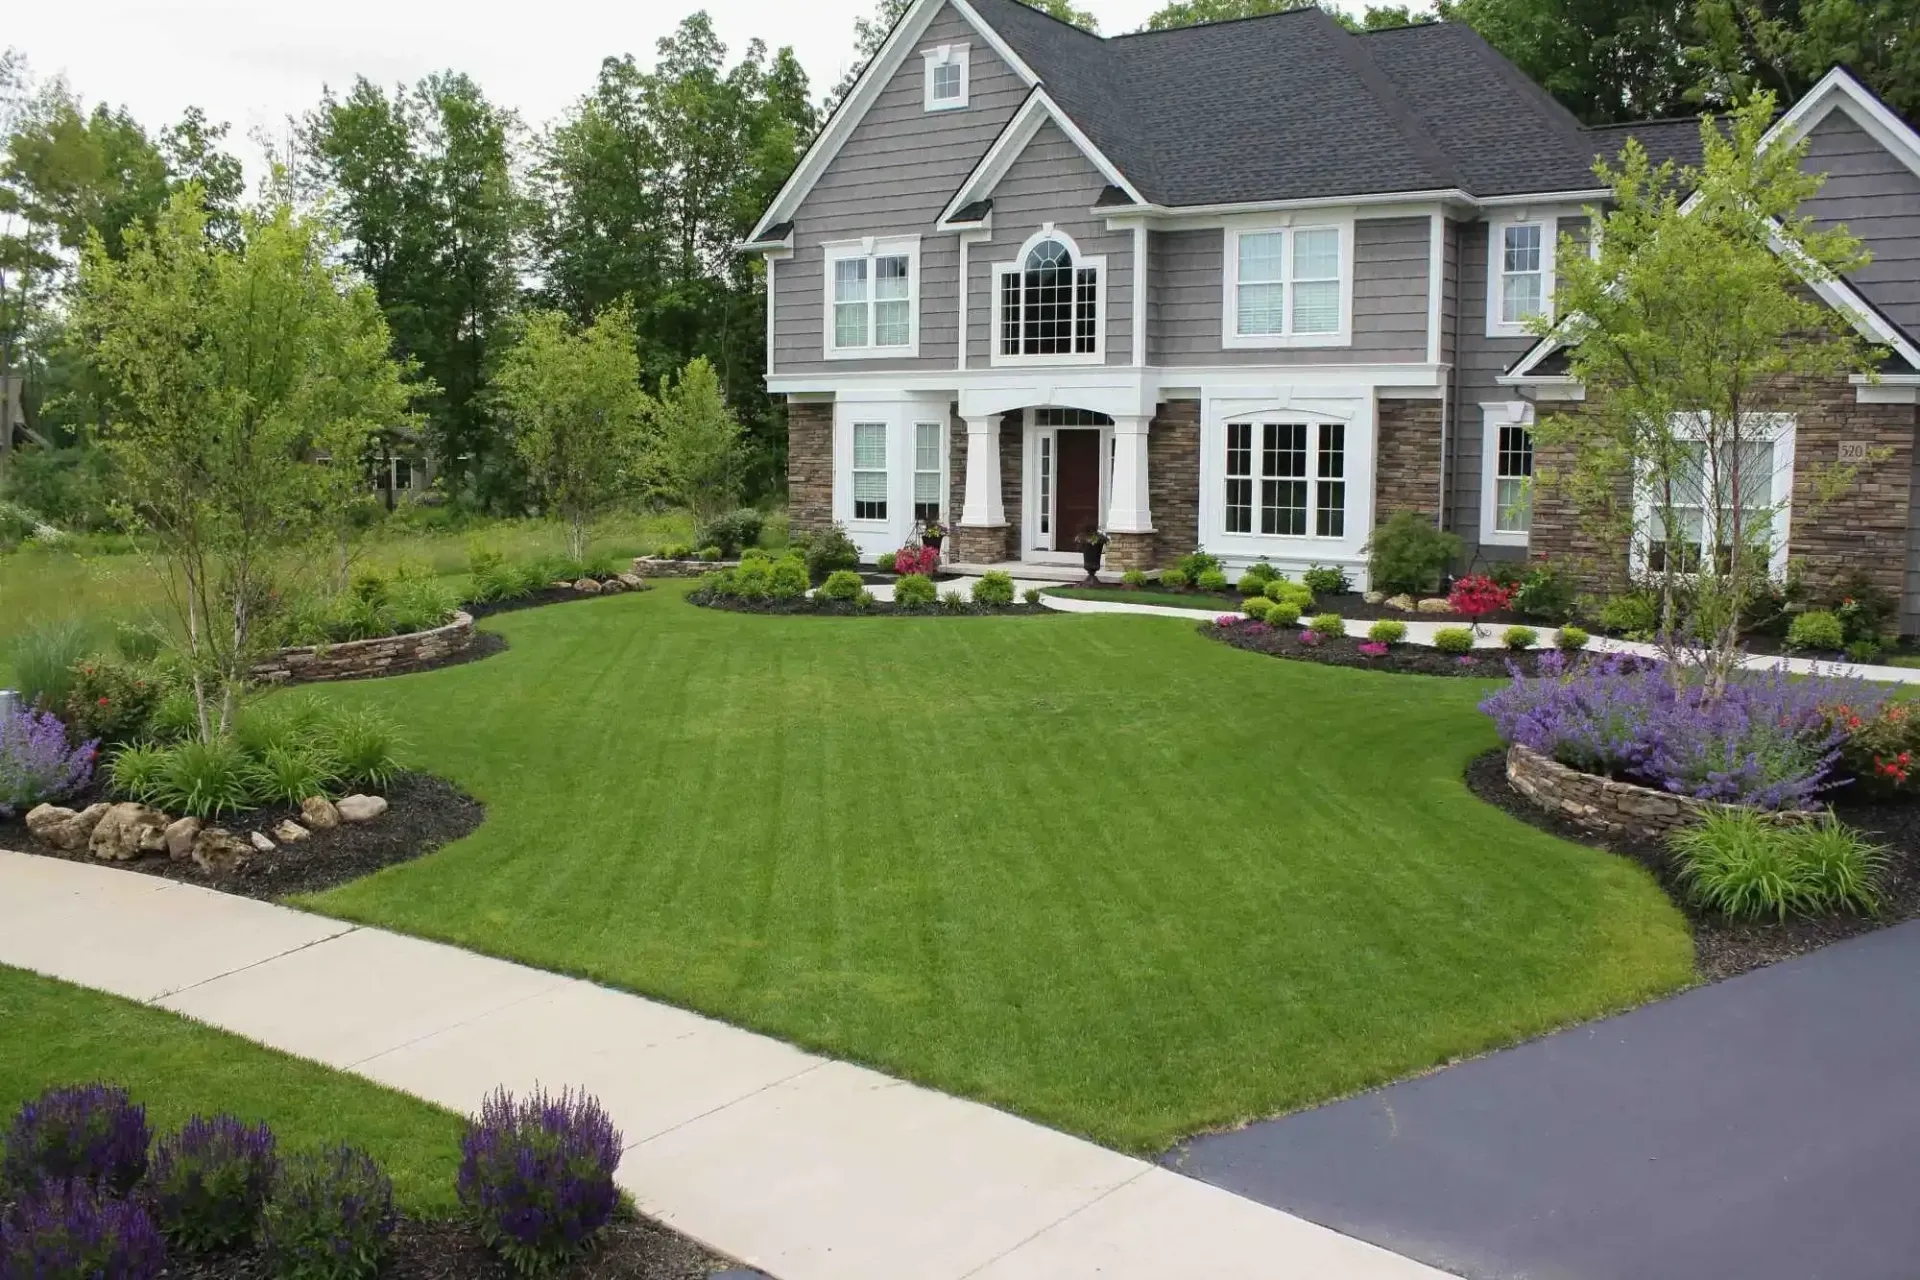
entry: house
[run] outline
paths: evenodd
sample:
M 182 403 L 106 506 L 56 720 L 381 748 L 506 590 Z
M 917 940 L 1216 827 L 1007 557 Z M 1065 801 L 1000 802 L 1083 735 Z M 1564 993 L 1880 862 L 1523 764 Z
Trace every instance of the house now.
M 868 553 L 902 545 L 921 521 L 950 524 L 949 557 L 964 564 L 1076 562 L 1083 532 L 1106 531 L 1109 568 L 1158 567 L 1199 546 L 1234 564 L 1342 565 L 1363 582 L 1368 534 L 1394 511 L 1414 511 L 1462 535 L 1471 561 L 1573 549 L 1577 522 L 1533 497 L 1531 424 L 1547 402 L 1581 396 L 1553 345 L 1528 335 L 1527 316 L 1551 307 L 1560 232 L 1579 233 L 1583 205 L 1603 198 L 1591 165 L 1636 135 L 1655 158 L 1697 156 L 1698 122 L 1689 119 L 1587 129 L 1464 25 L 1441 23 L 1354 35 L 1316 8 L 1202 26 L 1100 39 L 1011 0 L 915 0 L 750 235 L 768 271 L 768 388 L 788 402 L 790 511 L 797 531 L 839 521 Z M 1879 381 L 1805 388 L 1805 409 L 1780 445 L 1782 466 L 1873 445 L 1853 495 L 1787 525 L 1793 552 L 1823 571 L 1863 565 L 1905 601 L 1904 630 L 1920 630 L 1913 438 L 1920 370 L 1920 137 L 1845 72 L 1833 73 L 1775 127 L 1813 137 L 1810 161 L 1831 175 L 1814 212 L 1865 239 L 1875 262 L 1831 291 L 1893 355 Z

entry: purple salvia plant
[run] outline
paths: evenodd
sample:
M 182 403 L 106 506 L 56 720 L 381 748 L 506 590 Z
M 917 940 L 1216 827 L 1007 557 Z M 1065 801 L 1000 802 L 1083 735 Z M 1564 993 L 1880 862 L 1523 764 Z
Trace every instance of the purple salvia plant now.
M 580 1253 L 609 1219 L 619 1199 L 613 1179 L 624 1143 L 607 1114 L 592 1097 L 568 1090 L 555 1097 L 538 1090 L 518 1101 L 502 1088 L 484 1099 L 480 1115 L 469 1122 L 456 1186 L 458 1197 L 487 1243 L 523 1275 L 537 1275 Z
M 0 713 L 0 816 L 11 816 L 43 802 L 63 798 L 84 788 L 92 778 L 98 743 L 92 739 L 75 748 L 69 746 L 65 728 L 51 713 L 22 710 Z
M 1579 770 L 1643 782 L 1678 794 L 1769 809 L 1806 807 L 1822 792 L 1844 781 L 1832 775 L 1849 731 L 1839 708 L 1870 719 L 1887 693 L 1862 680 L 1821 675 L 1794 679 L 1784 668 L 1737 673 L 1717 697 L 1698 679 L 1676 681 L 1664 666 L 1620 654 L 1568 664 L 1559 655 L 1543 654 L 1535 678 L 1513 671 L 1513 682 L 1481 703 L 1505 743 L 1525 745 Z
M 274 1133 L 263 1123 L 249 1126 L 232 1115 L 221 1114 L 208 1119 L 195 1115 L 181 1131 L 158 1142 L 149 1175 L 150 1197 L 157 1222 L 169 1240 L 191 1251 L 206 1251 L 232 1247 L 252 1237 L 269 1192 L 277 1165 Z
M 77 1180 L 42 1184 L 0 1217 L 0 1276 L 10 1280 L 51 1280 L 82 1276 L 90 1280 L 151 1280 L 162 1273 L 166 1261 L 164 1241 L 144 1208 L 132 1201 L 99 1198 L 92 1186 Z
M 396 1222 L 391 1182 L 370 1156 L 344 1144 L 318 1151 L 298 1153 L 281 1164 L 271 1194 L 262 1213 L 260 1237 L 277 1274 L 331 1280 L 360 1280 L 378 1273 Z
M 22 1105 L 0 1145 L 0 1186 L 22 1193 L 45 1182 L 80 1181 L 97 1187 L 102 1195 L 125 1196 L 147 1169 L 149 1134 L 144 1107 L 133 1103 L 124 1089 L 97 1083 L 83 1086 L 55 1088 Z

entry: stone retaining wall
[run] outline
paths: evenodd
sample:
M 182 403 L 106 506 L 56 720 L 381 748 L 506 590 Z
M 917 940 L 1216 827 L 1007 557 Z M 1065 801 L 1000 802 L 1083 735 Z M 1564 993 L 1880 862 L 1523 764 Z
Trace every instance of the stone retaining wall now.
M 705 561 L 696 559 L 678 560 L 643 556 L 632 559 L 632 571 L 643 578 L 666 577 L 700 577 L 707 573 L 735 567 L 739 564 L 739 560 Z
M 1672 830 L 1697 822 L 1709 812 L 1733 807 L 1669 793 L 1577 771 L 1522 745 L 1509 748 L 1506 773 L 1510 783 L 1536 806 L 1595 833 L 1644 840 L 1659 840 Z M 1761 817 L 1781 825 L 1817 820 L 1818 815 L 1808 811 L 1761 812 Z
M 298 683 L 398 673 L 434 664 L 467 649 L 474 640 L 473 617 L 461 610 L 451 622 L 434 629 L 402 635 L 324 645 L 295 647 L 279 650 L 253 666 L 253 679 L 274 684 Z

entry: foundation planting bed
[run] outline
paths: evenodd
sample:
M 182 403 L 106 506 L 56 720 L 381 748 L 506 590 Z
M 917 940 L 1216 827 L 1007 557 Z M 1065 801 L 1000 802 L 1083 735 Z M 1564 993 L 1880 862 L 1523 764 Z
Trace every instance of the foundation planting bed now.
M 1541 658 L 1555 651 L 1538 649 L 1517 652 L 1498 649 L 1476 649 L 1472 655 L 1450 655 L 1428 646 L 1404 643 L 1389 646 L 1383 655 L 1363 653 L 1364 638 L 1326 636 L 1313 643 L 1303 640 L 1304 630 L 1296 626 L 1278 627 L 1252 620 L 1241 620 L 1200 624 L 1202 635 L 1237 648 L 1272 656 L 1326 665 L 1409 674 L 1487 679 L 1504 677 L 1515 671 L 1524 675 L 1537 675 Z

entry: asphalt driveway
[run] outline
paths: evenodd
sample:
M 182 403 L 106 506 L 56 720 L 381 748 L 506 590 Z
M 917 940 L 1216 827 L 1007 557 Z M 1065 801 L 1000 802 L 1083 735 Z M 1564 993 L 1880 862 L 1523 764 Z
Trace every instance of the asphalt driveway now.
M 1202 1180 L 1476 1280 L 1550 1279 L 1911 1280 L 1920 1276 L 1920 924 L 1919 920 L 1861 937 L 1606 1020 L 1322 1108 L 1191 1142 L 1166 1156 L 1166 1163 Z

